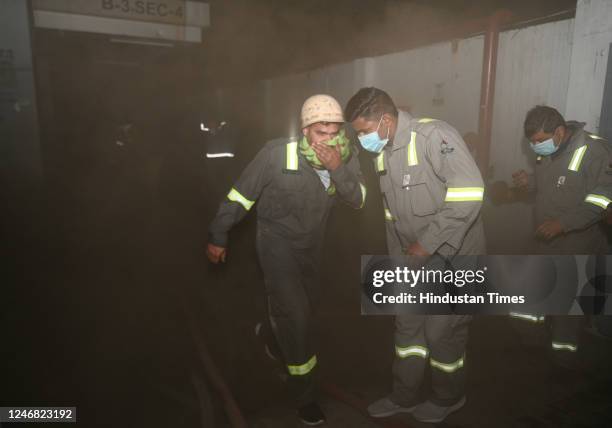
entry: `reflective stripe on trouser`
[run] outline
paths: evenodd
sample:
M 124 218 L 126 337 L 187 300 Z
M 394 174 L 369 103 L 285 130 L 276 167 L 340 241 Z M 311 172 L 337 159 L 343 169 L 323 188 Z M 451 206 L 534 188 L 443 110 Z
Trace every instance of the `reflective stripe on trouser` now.
M 313 355 L 308 361 L 303 364 L 298 365 L 294 365 L 288 364 L 287 366 L 289 374 L 293 376 L 303 376 L 309 374 L 313 370 L 316 365 L 317 361 L 316 355 Z
M 320 247 L 307 250 L 294 249 L 288 240 L 268 235 L 258 229 L 257 234 L 257 251 L 263 272 L 270 324 L 278 345 L 283 355 L 284 363 L 289 374 L 287 384 L 290 394 L 298 406 L 315 400 L 314 374 L 316 370 L 317 361 L 313 347 L 311 322 L 312 306 L 316 303 L 319 283 L 318 272 Z
M 564 364 L 570 363 L 575 357 L 576 352 L 578 348 L 578 337 L 583 320 L 582 316 L 549 315 L 545 317 L 540 315 L 518 313 L 511 313 L 511 319 L 516 320 L 513 324 L 514 329 L 519 333 L 519 336 L 524 346 L 529 347 L 537 346 L 543 348 L 548 348 L 552 353 L 552 357 L 557 363 Z M 546 317 L 550 325 L 544 322 Z
M 396 329 L 395 333 L 396 355 L 393 365 L 393 391 L 390 398 L 395 402 L 404 406 L 412 406 L 420 400 L 418 394 L 427 365 L 431 364 L 432 401 L 443 406 L 452 405 L 465 394 L 465 374 L 463 359 L 468 333 L 469 316 L 427 315 L 423 316 L 413 315 L 397 315 L 395 321 Z
M 545 316 L 532 314 L 523 313 L 515 312 L 510 312 L 509 316 L 512 318 L 523 320 L 535 323 L 543 323 L 545 320 Z
M 550 316 L 551 322 L 551 343 L 549 344 L 552 357 L 556 364 L 564 366 L 572 365 L 577 357 L 579 332 L 581 331 L 584 318 L 583 316 Z
M 432 357 L 430 360 L 430 365 L 434 368 L 443 371 L 447 373 L 452 373 L 464 367 L 465 358 L 462 357 L 457 360 L 452 362 L 447 363 L 435 360 Z
M 408 346 L 403 346 L 395 345 L 396 356 L 399 358 L 406 358 L 411 356 L 415 356 L 423 358 L 427 358 L 429 353 L 427 348 L 423 346 L 418 345 Z

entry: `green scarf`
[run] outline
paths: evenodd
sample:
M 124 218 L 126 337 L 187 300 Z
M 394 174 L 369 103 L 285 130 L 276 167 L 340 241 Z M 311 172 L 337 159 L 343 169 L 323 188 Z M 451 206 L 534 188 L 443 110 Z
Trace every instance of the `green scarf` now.
M 341 158 L 343 162 L 346 162 L 350 154 L 349 139 L 345 135 L 345 131 L 341 130 L 339 134 L 333 139 L 325 142 L 329 147 L 334 147 L 339 144 Z M 299 148 L 301 153 L 314 168 L 319 169 L 324 169 L 323 165 L 316 155 L 316 153 L 308 143 L 306 137 L 303 137 L 299 143 Z

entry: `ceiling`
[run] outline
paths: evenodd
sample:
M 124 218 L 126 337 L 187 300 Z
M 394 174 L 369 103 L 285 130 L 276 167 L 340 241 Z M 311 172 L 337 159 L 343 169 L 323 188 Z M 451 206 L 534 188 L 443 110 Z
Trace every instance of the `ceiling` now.
M 214 81 L 226 84 L 302 71 L 366 56 L 373 56 L 406 49 L 417 44 L 453 37 L 453 29 L 461 28 L 467 23 L 476 23 L 500 9 L 512 11 L 514 22 L 537 19 L 564 11 L 572 15 L 577 0 L 428 0 L 306 0 L 211 0 L 211 27 L 204 32 L 202 54 Z

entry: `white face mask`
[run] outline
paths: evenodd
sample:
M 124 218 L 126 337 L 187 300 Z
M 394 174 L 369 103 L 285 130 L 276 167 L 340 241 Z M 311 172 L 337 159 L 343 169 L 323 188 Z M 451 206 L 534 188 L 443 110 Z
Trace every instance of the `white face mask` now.
M 373 153 L 380 153 L 389 140 L 389 126 L 387 129 L 387 138 L 383 139 L 380 139 L 378 132 L 384 115 L 382 115 L 376 130 L 370 133 L 364 135 L 358 136 L 360 143 L 364 149 Z
M 541 156 L 548 156 L 554 153 L 558 150 L 558 146 L 555 145 L 552 137 L 542 142 L 536 144 L 530 143 L 532 150 L 537 154 Z

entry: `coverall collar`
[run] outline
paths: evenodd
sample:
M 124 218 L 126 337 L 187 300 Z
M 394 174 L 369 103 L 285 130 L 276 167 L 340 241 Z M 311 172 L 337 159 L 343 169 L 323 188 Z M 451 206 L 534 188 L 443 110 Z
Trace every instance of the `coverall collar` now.
M 569 140 L 561 144 L 558 151 L 552 155 L 552 159 L 560 157 L 566 154 L 572 154 L 575 150 L 584 145 L 584 133 L 583 129 L 585 125 L 585 122 L 568 121 L 566 124 L 567 131 L 571 133 Z
M 397 128 L 393 139 L 392 146 L 391 150 L 394 151 L 406 146 L 410 141 L 410 134 L 412 129 L 411 124 L 412 120 L 412 116 L 407 112 L 398 109 L 398 119 Z

